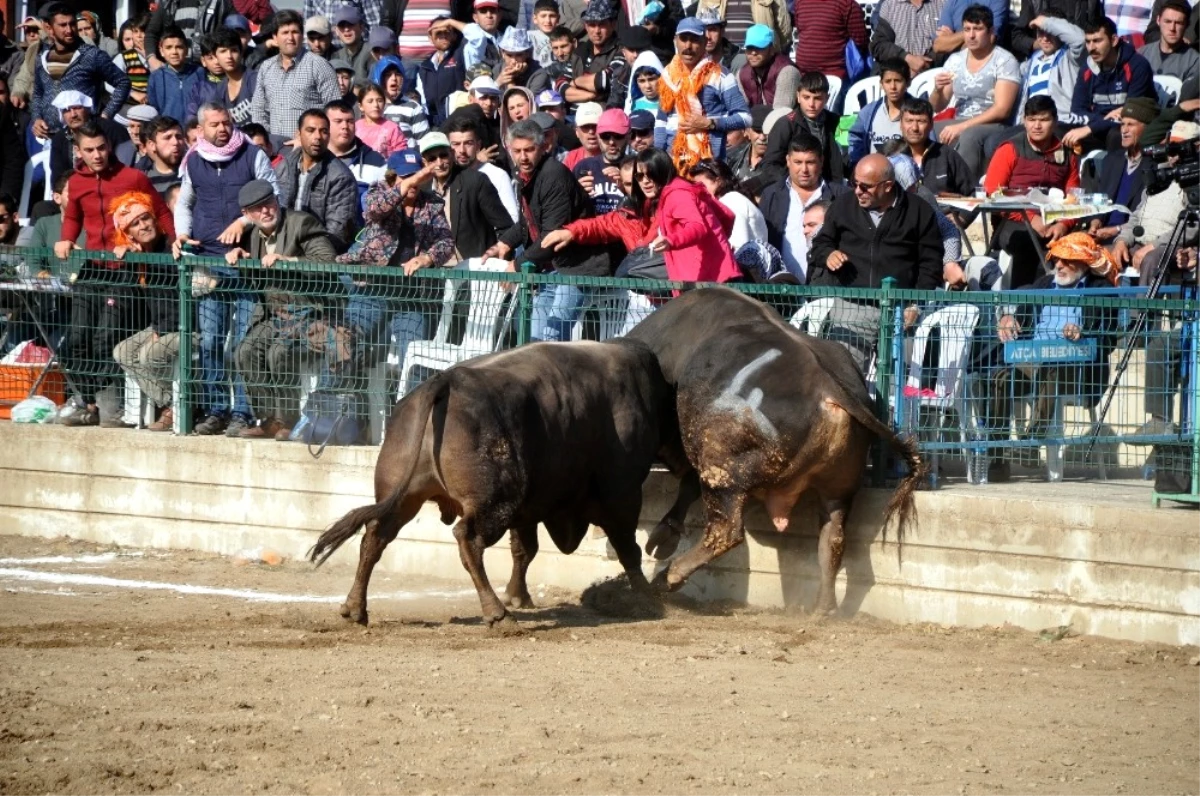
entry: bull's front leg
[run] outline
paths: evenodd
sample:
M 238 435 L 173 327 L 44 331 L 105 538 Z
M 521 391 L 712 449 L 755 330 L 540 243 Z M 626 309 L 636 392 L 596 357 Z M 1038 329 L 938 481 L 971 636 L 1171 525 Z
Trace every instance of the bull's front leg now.
M 483 557 L 488 538 L 496 539 L 503 535 L 505 528 L 489 529 L 479 520 L 468 515 L 463 517 L 454 527 L 454 533 L 460 553 L 460 559 L 472 580 L 480 600 L 483 618 L 490 627 L 498 627 L 512 629 L 516 627 L 515 621 L 509 614 L 491 586 L 485 571 Z
M 511 608 L 534 608 L 535 606 L 527 587 L 527 570 L 540 549 L 536 525 L 516 528 L 510 529 L 510 545 L 513 565 L 509 583 L 506 588 L 505 603 Z
M 849 506 L 848 501 L 842 500 L 822 500 L 820 511 L 821 526 L 818 545 L 818 557 L 821 579 L 815 609 L 816 613 L 824 615 L 833 614 L 837 608 L 835 585 L 837 574 L 841 566 L 844 549 L 844 526 Z
M 702 496 L 706 510 L 706 525 L 704 535 L 700 543 L 674 559 L 668 568 L 656 578 L 656 582 L 673 591 L 681 587 L 695 571 L 742 543 L 745 535 L 744 529 L 743 510 L 747 498 L 745 492 L 731 490 L 715 491 L 708 487 L 702 487 Z
M 692 504 L 699 498 L 701 490 L 698 472 L 689 468 L 681 478 L 675 502 L 667 513 L 649 535 L 645 545 L 645 552 L 658 560 L 665 560 L 676 552 L 682 535 L 687 514 Z

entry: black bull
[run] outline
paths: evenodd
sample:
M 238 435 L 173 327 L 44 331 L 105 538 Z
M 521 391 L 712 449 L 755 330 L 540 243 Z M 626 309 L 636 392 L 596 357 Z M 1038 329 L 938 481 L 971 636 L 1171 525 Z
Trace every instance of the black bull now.
M 394 408 L 375 470 L 375 504 L 351 511 L 320 536 L 309 557 L 319 565 L 365 524 L 357 574 L 341 614 L 363 624 L 367 623 L 367 588 L 372 571 L 386 547 L 427 501 L 436 502 L 447 525 L 460 517 L 454 529 L 462 563 L 474 581 L 488 625 L 512 618 L 488 583 L 482 553 L 511 529 L 513 568 L 505 599 L 512 607 L 533 607 L 526 585 L 526 570 L 538 550 L 537 524 L 542 523 L 561 552 L 574 552 L 592 523 L 604 529 L 633 586 L 648 590 L 635 533 L 642 503 L 642 485 L 659 451 L 669 460 L 679 448 L 673 393 L 649 350 L 640 343 L 622 340 L 605 343 L 540 343 L 467 361 L 438 374 L 404 397 Z
M 899 535 L 915 512 L 913 493 L 926 472 L 913 443 L 899 438 L 873 415 L 866 386 L 850 355 L 840 344 L 806 336 L 784 323 L 774 310 L 727 287 L 693 290 L 651 314 L 628 334 L 651 347 L 668 382 L 677 389 L 677 415 L 685 454 L 693 469 L 684 475 L 676 504 L 647 540 L 647 552 L 664 559 L 674 551 L 688 507 L 700 495 L 707 515 L 702 542 L 673 560 L 659 577 L 669 589 L 679 588 L 693 572 L 744 541 L 743 511 L 748 497 L 760 498 L 778 531 L 787 529 L 790 513 L 801 494 L 810 489 L 817 493 L 821 523 L 818 551 L 821 579 L 816 609 L 825 612 L 836 609 L 835 578 L 842 559 L 846 518 L 862 479 L 872 437 L 879 437 L 906 460 L 911 472 L 901 481 L 887 508 L 885 524 L 897 516 Z

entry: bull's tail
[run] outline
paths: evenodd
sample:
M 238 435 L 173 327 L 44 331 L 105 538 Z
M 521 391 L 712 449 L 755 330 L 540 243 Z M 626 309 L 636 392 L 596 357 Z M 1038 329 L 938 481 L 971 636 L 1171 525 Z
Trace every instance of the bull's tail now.
M 904 532 L 911 523 L 917 521 L 917 511 L 913 494 L 928 474 L 928 465 L 920 456 L 915 439 L 901 437 L 866 408 L 855 401 L 848 401 L 844 404 L 839 403 L 852 417 L 878 437 L 904 459 L 910 471 L 900 482 L 885 509 L 883 530 L 885 541 L 887 528 L 894 518 L 897 522 L 897 541 L 902 543 Z
M 434 405 L 447 391 L 450 380 L 443 374 L 437 374 L 411 394 L 411 398 L 401 407 L 401 414 L 388 430 L 388 440 L 397 439 L 401 445 L 397 456 L 405 469 L 392 491 L 381 501 L 352 510 L 323 533 L 308 553 L 309 560 L 320 566 L 343 544 L 357 533 L 360 528 L 372 521 L 377 521 L 391 513 L 407 491 L 417 466 L 423 441 L 425 428 Z

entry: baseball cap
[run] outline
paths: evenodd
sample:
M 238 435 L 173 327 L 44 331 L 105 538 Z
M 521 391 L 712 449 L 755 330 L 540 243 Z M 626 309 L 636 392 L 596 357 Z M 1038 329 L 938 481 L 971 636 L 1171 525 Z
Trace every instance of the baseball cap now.
M 560 94 L 552 89 L 545 89 L 536 95 L 536 107 L 541 108 L 558 106 L 564 104 L 564 99 Z
M 773 32 L 770 27 L 760 24 L 755 24 L 748 28 L 746 33 L 744 46 L 748 48 L 765 49 L 769 47 L 773 44 L 774 40 Z
M 361 12 L 355 5 L 344 5 L 336 9 L 332 17 L 332 22 L 334 26 L 344 23 L 354 25 L 363 24 L 363 17 Z
M 531 115 L 529 118 L 539 125 L 543 132 L 547 132 L 556 126 L 557 120 L 552 116 L 545 112 L 538 112 Z
M 488 7 L 499 7 L 499 3 L 498 0 L 475 0 L 473 4 L 473 9 L 478 9 Z
M 603 106 L 595 102 L 586 102 L 578 106 L 575 117 L 575 122 L 577 126 L 598 124 L 604 112 Z
M 372 50 L 376 49 L 391 50 L 395 48 L 396 44 L 396 36 L 392 29 L 386 26 L 378 25 L 371 28 L 369 36 L 369 46 Z
M 394 153 L 387 159 L 387 168 L 401 177 L 410 176 L 423 168 L 419 150 L 412 148 L 408 148 Z
M 305 34 L 316 32 L 323 36 L 330 36 L 331 28 L 329 20 L 324 16 L 319 15 L 311 17 L 305 22 L 304 29 Z
M 639 20 L 639 24 L 644 24 L 648 22 L 657 22 L 658 18 L 665 10 L 665 5 L 657 0 L 651 0 L 651 2 L 647 3 Z
M 24 21 L 21 27 L 26 28 L 42 29 L 42 24 L 38 18 L 33 16 L 28 16 Z
M 450 143 L 447 136 L 443 132 L 433 131 L 420 138 L 418 142 L 419 150 L 423 154 L 432 149 L 445 148 L 450 148 Z
M 763 104 L 752 106 L 750 112 L 750 116 L 751 122 L 750 129 L 757 133 L 763 133 L 763 124 L 772 111 L 773 107 Z
M 249 20 L 244 16 L 236 13 L 227 15 L 223 21 L 223 26 L 235 30 L 243 30 L 247 32 L 251 32 L 251 26 Z
M 353 73 L 355 70 L 352 64 L 345 60 L 340 58 L 335 58 L 330 61 L 330 64 L 335 72 L 339 72 L 344 71 Z
M 630 124 L 628 116 L 621 109 L 610 108 L 603 112 L 598 123 L 597 130 L 597 134 L 614 133 L 621 135 L 627 135 L 630 131 Z
M 653 129 L 655 125 L 655 117 L 650 111 L 644 110 L 638 110 L 629 115 L 629 121 L 630 129 L 632 130 L 645 132 Z
M 679 22 L 676 29 L 676 36 L 686 35 L 685 34 L 697 36 L 702 38 L 705 34 L 705 25 L 695 17 L 687 17 Z
M 487 76 L 481 76 L 473 79 L 469 85 L 469 91 L 478 94 L 489 94 L 499 96 L 500 89 L 492 78 Z

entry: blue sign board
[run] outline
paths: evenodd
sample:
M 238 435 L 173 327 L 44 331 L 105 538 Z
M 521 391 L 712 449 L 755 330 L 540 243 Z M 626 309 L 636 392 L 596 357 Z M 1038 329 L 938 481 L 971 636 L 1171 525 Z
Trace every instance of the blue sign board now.
M 1035 339 L 1011 341 L 1004 343 L 1004 355 L 1006 364 L 1076 363 L 1092 362 L 1095 358 L 1097 347 L 1095 339 L 1072 341 L 1065 339 Z

